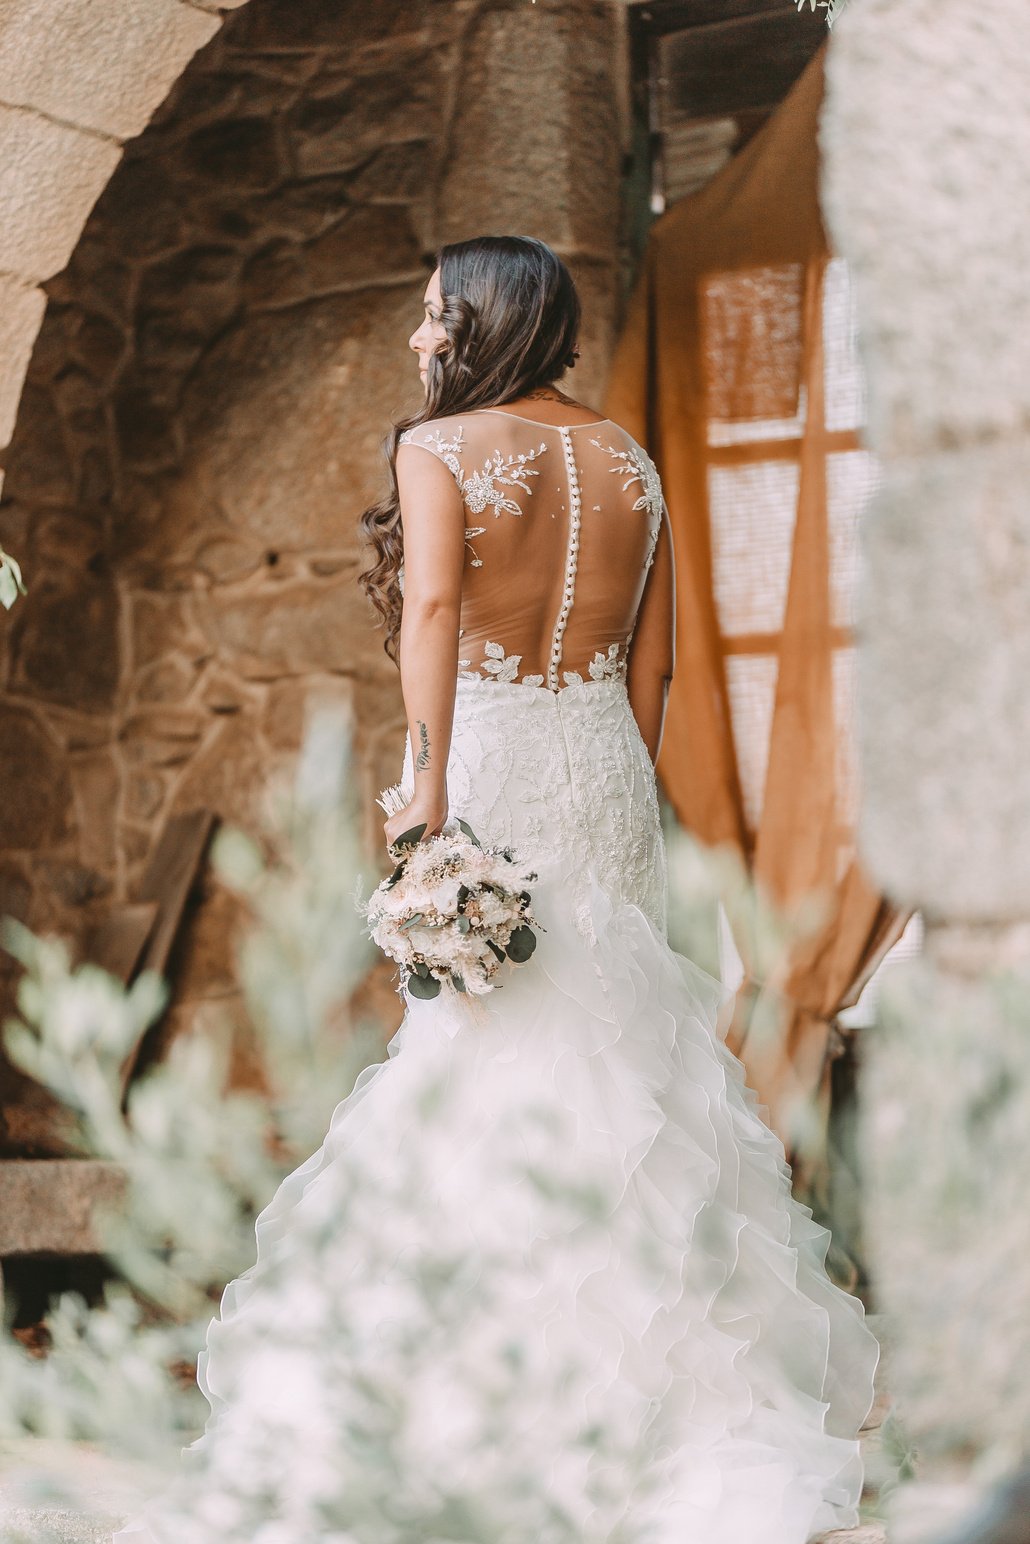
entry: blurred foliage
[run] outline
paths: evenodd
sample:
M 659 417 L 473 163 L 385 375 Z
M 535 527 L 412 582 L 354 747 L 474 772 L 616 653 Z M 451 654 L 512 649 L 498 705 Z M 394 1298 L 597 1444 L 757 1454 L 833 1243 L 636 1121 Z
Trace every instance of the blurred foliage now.
M 931 955 L 893 968 L 881 985 L 877 1025 L 866 1032 L 859 1117 L 867 1237 L 880 1300 L 893 1326 L 892 1376 L 912 1442 L 927 1459 L 958 1460 L 977 1478 L 992 1480 L 1018 1467 L 1030 1446 L 1030 1395 L 1024 1373 L 1030 1354 L 1030 1225 L 1023 1160 L 1030 1131 L 1030 972 L 1025 967 L 960 975 L 945 968 Z
M 549 1360 L 516 1312 L 496 1312 L 498 1296 L 519 1291 L 508 1250 L 469 1236 L 459 1212 L 413 1210 L 426 1144 L 462 1121 L 443 1088 L 424 1088 L 406 1131 L 420 1127 L 418 1141 L 377 1144 L 376 1167 L 337 1153 L 313 1203 L 290 1217 L 289 1268 L 281 1279 L 266 1261 L 267 1290 L 244 1318 L 218 1365 L 250 1419 L 205 1445 L 207 1405 L 192 1374 L 225 1281 L 245 1276 L 254 1259 L 255 1217 L 325 1136 L 332 1110 L 383 1049 L 379 1030 L 353 1024 L 348 1004 L 370 957 L 357 905 L 379 877 L 360 876 L 349 795 L 348 726 L 327 710 L 311 719 L 294 785 L 270 790 L 261 840 L 225 830 L 212 854 L 222 878 L 248 903 L 251 921 L 239 952 L 240 977 L 260 1044 L 266 1090 L 229 1089 L 231 1025 L 205 1019 L 202 1031 L 177 1035 L 166 1057 L 120 1097 L 123 1056 L 166 1002 L 162 982 L 144 975 L 128 991 L 93 965 L 72 968 L 64 945 L 8 923 L 5 944 L 24 966 L 16 1019 L 6 1027 L 8 1055 L 69 1105 L 79 1151 L 117 1162 L 127 1177 L 125 1200 L 101 1222 L 104 1242 L 121 1275 L 94 1309 L 72 1292 L 53 1303 L 47 1322 L 53 1347 L 35 1358 L 10 1338 L 0 1342 L 0 1441 L 8 1446 L 8 1477 L 25 1435 L 83 1444 L 144 1465 L 174 1544 L 275 1544 L 315 1536 L 345 1544 L 424 1544 L 427 1534 L 484 1544 L 535 1537 L 545 1544 L 621 1539 L 617 1514 L 634 1488 L 654 1483 L 661 1467 L 632 1418 L 617 1430 L 590 1418 L 576 1381 L 590 1376 L 591 1349 Z M 571 1132 L 550 1130 L 545 1109 L 536 1128 L 525 1112 L 491 1143 L 491 1162 L 524 1165 L 527 1185 L 554 1214 L 551 1266 L 558 1282 L 582 1280 L 581 1253 L 611 1248 L 611 1200 L 598 1196 Z M 47 1470 L 25 1478 L 21 1500 L 89 1514 L 71 1471 Z M 639 1231 L 619 1242 L 627 1270 L 654 1271 L 655 1240 Z M 384 1275 L 392 1261 L 397 1312 L 384 1318 Z M 341 1295 L 333 1284 L 362 1259 L 363 1279 Z M 539 1474 L 542 1429 L 556 1458 L 551 1474 Z M 609 1463 L 595 1476 L 590 1456 L 602 1453 Z M 339 1358 L 340 1377 L 327 1376 L 328 1357 Z M 376 1328 L 355 1321 L 363 1302 Z
M 806 6 L 813 11 L 820 9 L 825 10 L 828 27 L 832 27 L 843 12 L 850 0 L 793 0 L 799 12 L 804 10 Z

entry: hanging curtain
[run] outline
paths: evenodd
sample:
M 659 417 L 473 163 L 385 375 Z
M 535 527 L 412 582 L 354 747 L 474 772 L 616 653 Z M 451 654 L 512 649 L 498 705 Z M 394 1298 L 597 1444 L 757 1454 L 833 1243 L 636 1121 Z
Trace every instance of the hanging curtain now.
M 818 116 L 823 87 L 824 45 L 764 127 L 704 190 L 671 206 L 653 225 L 611 369 L 604 410 L 646 445 L 660 469 L 672 521 L 677 575 L 677 659 L 658 774 L 681 824 L 706 844 L 730 844 L 744 857 L 757 886 L 788 915 L 814 893 L 823 899 L 823 921 L 795 946 L 775 990 L 779 1011 L 773 1034 L 752 1032 L 752 1013 L 763 984 L 747 937 L 735 939 L 746 969 L 728 1038 L 794 1163 L 796 1117 L 804 1106 L 825 1124 L 829 1114 L 831 1025 L 853 1002 L 908 920 L 872 886 L 854 852 L 857 792 L 852 736 L 853 599 L 856 525 L 876 471 L 858 436 L 863 407 L 846 272 L 829 251 L 818 204 Z

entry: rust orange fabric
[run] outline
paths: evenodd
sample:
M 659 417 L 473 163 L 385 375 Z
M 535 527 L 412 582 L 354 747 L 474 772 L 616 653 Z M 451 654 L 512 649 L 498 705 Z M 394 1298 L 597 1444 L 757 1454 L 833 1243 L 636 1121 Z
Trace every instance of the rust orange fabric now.
M 836 1014 L 851 1005 L 908 920 L 871 885 L 855 852 L 856 788 L 844 769 L 853 764 L 849 680 L 854 634 L 840 615 L 849 553 L 838 551 L 848 522 L 829 494 L 862 453 L 858 419 L 842 388 L 833 324 L 826 297 L 830 252 L 819 209 L 818 116 L 823 93 L 824 46 L 762 129 L 705 189 L 673 205 L 653 223 L 612 364 L 603 410 L 626 427 L 653 455 L 661 474 L 674 532 L 677 586 L 677 661 L 658 773 L 680 823 L 707 845 L 729 844 L 742 855 L 762 892 L 789 914 L 814 892 L 823 899 L 824 921 L 795 947 L 775 988 L 779 1011 L 774 1035 L 750 1033 L 755 994 L 762 989 L 746 938 L 736 940 L 746 971 L 729 1040 L 794 1163 L 795 1114 L 802 1101 L 829 1117 L 830 1027 Z

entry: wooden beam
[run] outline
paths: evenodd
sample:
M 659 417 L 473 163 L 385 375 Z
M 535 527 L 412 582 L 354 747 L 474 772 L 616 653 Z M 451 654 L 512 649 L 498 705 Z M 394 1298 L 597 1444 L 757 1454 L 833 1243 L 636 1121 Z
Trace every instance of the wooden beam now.
M 745 109 L 762 109 L 784 97 L 826 37 L 825 23 L 815 17 L 815 28 L 805 24 L 804 16 L 784 6 L 775 13 L 733 18 L 665 34 L 656 40 L 659 85 L 664 112 L 685 113 L 695 116 L 724 114 L 728 116 Z
M 630 9 L 631 25 L 645 28 L 655 35 L 719 23 L 727 19 L 781 12 L 789 0 L 633 0 Z

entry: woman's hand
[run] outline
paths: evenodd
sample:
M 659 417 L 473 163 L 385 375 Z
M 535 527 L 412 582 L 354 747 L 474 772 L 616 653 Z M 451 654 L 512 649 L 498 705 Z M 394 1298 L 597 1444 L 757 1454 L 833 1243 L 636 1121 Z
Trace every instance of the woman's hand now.
M 420 839 L 424 840 L 439 833 L 448 817 L 448 804 L 446 798 L 417 795 L 401 810 L 388 818 L 383 826 L 388 850 L 399 836 L 424 823 L 426 828 Z

